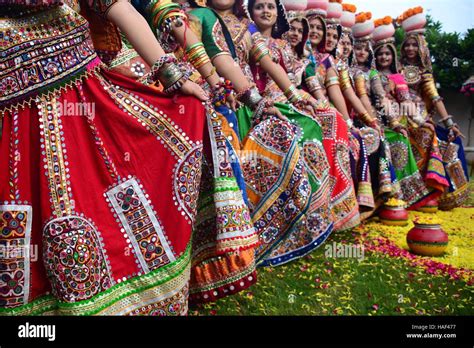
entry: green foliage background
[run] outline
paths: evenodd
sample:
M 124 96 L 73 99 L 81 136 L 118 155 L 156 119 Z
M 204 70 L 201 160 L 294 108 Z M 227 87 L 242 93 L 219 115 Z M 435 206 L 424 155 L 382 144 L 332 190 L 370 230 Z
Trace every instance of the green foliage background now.
M 474 29 L 469 29 L 465 34 L 455 33 L 447 33 L 443 31 L 442 23 L 433 19 L 428 14 L 427 18 L 428 22 L 426 28 L 427 28 L 426 37 L 432 57 L 434 57 L 433 66 L 433 70 L 436 82 L 440 84 L 441 89 L 459 90 L 464 82 L 472 75 L 474 75 L 474 63 L 473 59 L 474 53 Z M 404 31 L 398 27 L 395 35 L 397 44 L 399 50 L 404 37 Z M 455 61 L 457 58 L 457 67 Z

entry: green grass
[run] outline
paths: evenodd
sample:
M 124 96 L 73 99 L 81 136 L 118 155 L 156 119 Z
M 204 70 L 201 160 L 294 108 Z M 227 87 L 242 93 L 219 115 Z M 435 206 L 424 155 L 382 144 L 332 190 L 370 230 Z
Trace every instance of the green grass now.
M 347 315 L 474 315 L 474 288 L 462 280 L 450 280 L 449 276 L 427 274 L 423 268 L 410 266 L 406 260 L 386 256 L 380 253 L 366 253 L 362 261 L 352 258 L 334 258 L 325 256 L 325 245 L 332 245 L 333 242 L 345 244 L 357 243 L 356 234 L 351 231 L 332 235 L 324 245 L 306 257 L 283 266 L 262 268 L 259 271 L 257 284 L 242 293 L 220 300 L 215 303 L 197 307 L 190 310 L 190 315 Z

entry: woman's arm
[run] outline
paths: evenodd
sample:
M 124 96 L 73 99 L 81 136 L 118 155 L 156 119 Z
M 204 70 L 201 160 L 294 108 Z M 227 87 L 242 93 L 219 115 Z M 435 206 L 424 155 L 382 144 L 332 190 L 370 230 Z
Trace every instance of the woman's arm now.
M 107 13 L 107 19 L 114 23 L 124 34 L 137 52 L 151 67 L 161 58 L 165 55 L 164 51 L 151 30 L 148 24 L 141 14 L 126 0 L 118 0 L 110 8 Z M 197 85 L 186 79 L 179 88 L 182 93 L 196 96 L 198 98 L 203 101 L 207 100 L 207 94 Z M 175 68 L 173 73 L 177 73 Z
M 197 44 L 201 43 L 192 30 L 188 26 L 185 22 L 179 25 L 174 21 L 172 27 L 173 34 L 176 39 L 185 50 Z M 219 76 L 216 71 L 210 60 L 202 65 L 195 67 L 199 72 L 206 80 L 210 86 L 216 86 L 219 82 Z
M 346 121 L 350 120 L 349 113 L 340 87 L 339 78 L 334 68 L 328 68 L 326 79 L 326 87 L 328 96 L 330 100 L 341 114 Z
M 127 39 L 132 45 L 139 55 L 151 66 L 161 57 L 166 54 L 158 42 L 145 19 L 127 0 L 118 0 L 110 9 L 107 13 L 107 19 L 114 23 L 125 35 Z

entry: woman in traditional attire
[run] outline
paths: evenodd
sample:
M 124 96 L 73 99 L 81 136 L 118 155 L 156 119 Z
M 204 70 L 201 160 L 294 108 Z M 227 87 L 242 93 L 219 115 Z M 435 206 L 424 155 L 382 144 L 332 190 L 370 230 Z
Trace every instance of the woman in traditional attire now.
M 249 14 L 242 2 L 236 2 L 232 8 L 229 3 L 225 4 L 219 0 L 214 0 L 213 5 L 223 16 L 224 21 L 231 34 L 243 70 L 252 73 L 253 66 L 257 86 L 260 82 L 260 74 L 272 79 L 284 93 L 290 105 L 296 106 L 296 109 L 289 109 L 288 105 L 276 104 L 280 111 L 288 117 L 295 113 L 304 113 L 298 102 L 296 102 L 280 80 L 281 76 L 277 79 L 272 72 L 276 70 L 283 71 L 285 77 L 288 78 L 283 67 L 271 60 L 265 38 L 260 33 L 257 26 L 249 20 Z M 359 223 L 358 207 L 350 174 L 349 155 L 344 143 L 347 139 L 347 130 L 342 127 L 335 127 L 331 131 L 333 136 L 323 140 L 323 146 L 330 164 L 329 176 L 333 190 L 331 196 L 331 210 L 335 223 L 334 230 L 350 229 Z M 322 110 L 316 106 L 316 118 L 334 119 L 334 110 Z M 272 67 L 271 69 L 266 67 L 260 57 L 262 50 L 265 54 L 264 58 L 272 62 L 265 63 Z M 289 27 L 285 22 L 281 22 L 281 27 Z M 275 89 L 265 89 L 272 92 Z M 348 172 L 349 177 L 345 177 Z M 276 65 L 279 69 L 272 66 Z M 290 89 L 296 91 L 296 88 Z M 252 74 L 249 78 L 253 78 Z
M 366 109 L 370 110 L 370 114 L 377 116 L 377 111 L 383 103 L 385 95 L 378 72 L 375 68 L 375 61 L 371 43 L 372 33 L 374 29 L 374 24 L 370 13 L 360 13 L 357 17 L 353 16 L 355 11 L 352 7 L 350 11 L 344 11 L 341 21 L 343 28 L 338 52 L 349 68 L 350 80 L 357 95 Z M 397 195 L 400 188 L 391 162 L 389 146 L 384 136 L 384 131 L 393 132 L 392 130 L 383 127 L 383 123 L 379 120 L 381 133 L 369 127 L 360 119 L 355 119 L 354 124 L 359 129 L 367 149 L 373 190 L 377 207 L 389 197 Z M 343 4 L 346 8 L 351 5 Z
M 211 60 L 218 72 L 233 82 L 237 93 L 237 99 L 243 104 L 237 109 L 238 121 L 229 125 L 238 136 L 230 135 L 242 166 L 254 225 L 259 235 L 260 245 L 256 252 L 257 262 L 262 265 L 283 263 L 293 258 L 290 254 L 268 263 L 267 258 L 274 248 L 306 213 L 310 203 L 310 187 L 306 170 L 297 143 L 296 133 L 297 128 L 284 118 L 271 116 L 264 109 L 274 103 L 261 96 L 250 75 L 246 75 L 241 69 L 242 65 L 234 61 L 232 57 L 237 57 L 235 47 L 230 34 L 222 18 L 210 8 L 200 7 L 195 2 L 190 5 L 184 4 L 190 19 L 190 25 L 197 37 L 202 41 Z M 263 52 L 262 60 L 268 61 L 267 53 Z M 245 123 L 241 124 L 242 118 Z
M 379 116 L 387 127 L 395 132 L 385 132 L 385 137 L 390 145 L 391 158 L 401 190 L 401 198 L 413 209 L 425 205 L 430 199 L 430 193 L 418 169 L 408 137 L 406 125 L 413 112 L 413 106 L 404 77 L 399 73 L 399 69 L 394 37 L 395 29 L 389 16 L 375 22 L 375 29 L 373 33 L 375 62 L 385 92 L 386 102 L 379 112 Z
M 411 142 L 420 171 L 426 172 L 425 178 L 445 176 L 449 183 L 449 188 L 444 188 L 445 180 L 435 180 L 436 184 L 441 181 L 440 185 L 434 186 L 443 193 L 439 199 L 439 209 L 448 210 L 461 206 L 468 196 L 468 175 L 460 131 L 447 111 L 441 97 L 439 96 L 433 76 L 430 52 L 424 35 L 425 29 L 426 17 L 421 6 L 409 10 L 399 17 L 399 21 L 406 34 L 401 47 L 401 54 L 402 72 L 408 85 L 411 97 L 416 104 L 419 123 L 411 132 Z M 436 112 L 441 116 L 441 122 L 445 127 L 437 126 L 434 133 L 433 118 Z M 444 166 L 444 171 L 440 170 L 439 165 L 440 155 Z M 423 127 L 424 123 L 430 127 Z
M 202 260 L 194 261 L 192 255 L 203 256 L 193 247 L 192 237 L 202 180 L 208 167 L 205 160 L 212 157 L 206 115 L 209 111 L 196 98 L 170 94 L 179 91 L 205 99 L 205 92 L 187 79 L 187 71 L 180 69 L 175 59 L 165 54 L 141 16 L 126 1 L 82 2 L 81 6 L 103 17 L 104 25 L 113 28 L 107 18 L 118 24 L 151 68 L 153 78 L 160 81 L 166 93 L 161 93 L 105 69 L 95 51 L 86 19 L 62 2 L 53 0 L 36 2 L 1 0 L 1 43 L 5 53 L 0 59 L 0 112 L 4 122 L 0 147 L 0 243 L 8 250 L 22 248 L 19 252 L 2 255 L 0 274 L 5 285 L 0 292 L 0 314 L 131 315 L 183 315 L 187 313 L 189 293 L 197 286 L 201 296 L 223 296 L 237 287 L 241 289 L 255 282 L 253 268 L 243 279 L 229 281 L 230 274 L 226 268 L 221 271 L 223 287 L 213 282 L 214 288 L 203 289 L 191 279 L 191 269 L 199 273 Z M 245 247 L 228 232 L 206 258 L 231 250 L 244 251 Z M 228 216 L 240 230 L 242 221 L 250 221 L 249 217 L 239 218 L 239 209 L 229 211 Z M 40 252 L 36 261 L 28 251 L 36 246 Z M 257 241 L 255 235 L 245 242 L 250 249 Z
M 283 92 L 261 67 L 256 64 L 251 63 L 251 71 L 261 94 L 271 99 L 283 114 L 299 127 L 298 142 L 308 174 L 311 187 L 311 200 L 309 209 L 306 213 L 274 250 L 269 257 L 274 260 L 283 259 L 287 261 L 305 255 L 321 244 L 333 230 L 333 217 L 330 210 L 330 203 L 331 191 L 329 177 L 329 163 L 322 142 L 322 130 L 315 117 L 311 114 L 302 112 L 290 105 Z M 274 62 L 281 65 L 285 72 L 293 78 L 296 74 L 291 46 L 279 37 L 289 29 L 289 24 L 286 19 L 286 10 L 278 0 L 251 0 L 245 5 L 245 11 L 261 33 L 269 50 L 270 56 Z M 287 1 L 286 5 L 291 7 L 292 3 Z
M 350 27 L 355 23 L 355 6 L 350 7 L 351 11 L 349 11 L 347 6 L 343 7 L 340 0 L 330 0 L 326 20 L 326 24 L 327 30 L 325 51 L 329 53 L 333 57 L 339 80 L 341 91 L 344 97 L 346 107 L 338 111 L 343 113 L 348 112 L 348 116 L 352 125 L 356 119 L 380 133 L 380 126 L 375 118 L 366 108 L 354 91 L 350 78 L 348 61 L 341 54 L 339 47 L 339 41 L 346 42 L 347 36 L 347 32 L 351 31 Z M 375 202 L 371 181 L 367 149 L 359 128 L 355 127 L 351 127 L 350 132 L 350 153 L 352 177 L 356 188 L 359 209 L 363 217 L 369 217 L 374 210 Z
M 309 38 L 311 54 L 311 61 L 306 67 L 303 77 L 304 86 L 311 92 L 321 90 L 324 94 L 335 107 L 317 113 L 317 119 L 323 130 L 323 144 L 330 164 L 330 178 L 332 190 L 331 197 L 331 207 L 335 221 L 335 230 L 339 231 L 351 228 L 359 224 L 360 220 L 359 208 L 353 183 L 349 152 L 350 151 L 349 130 L 353 125 L 349 117 L 343 96 L 339 84 L 339 80 L 333 59 L 330 55 L 325 53 L 326 39 L 326 29 L 325 20 L 330 1 L 309 2 L 306 15 L 309 25 Z M 346 113 L 339 113 L 340 109 L 344 109 Z
M 236 158 L 235 150 L 224 132 L 224 127 L 236 117 L 226 103 L 232 104 L 232 84 L 219 77 L 204 49 L 203 45 L 188 27 L 187 15 L 178 5 L 169 0 L 132 2 L 147 20 L 153 32 L 166 53 L 172 53 L 179 59 L 179 64 L 185 66 L 190 73 L 190 79 L 203 87 L 211 97 L 213 106 L 208 105 L 208 124 L 211 146 L 213 150 L 212 156 L 209 160 L 209 169 L 204 174 L 199 197 L 196 221 L 194 225 L 194 241 L 192 279 L 194 284 L 191 299 L 195 301 L 209 301 L 221 296 L 224 290 L 227 295 L 241 289 L 239 280 L 252 274 L 255 263 L 254 248 L 249 246 L 249 242 L 254 246 L 256 235 L 247 205 L 247 198 L 244 180 L 239 162 Z M 225 239 L 229 247 L 224 250 L 219 250 L 220 239 Z M 241 245 L 240 250 L 232 247 L 232 243 Z M 147 84 L 146 75 L 140 80 Z M 232 238 L 233 242 L 229 244 L 228 237 Z

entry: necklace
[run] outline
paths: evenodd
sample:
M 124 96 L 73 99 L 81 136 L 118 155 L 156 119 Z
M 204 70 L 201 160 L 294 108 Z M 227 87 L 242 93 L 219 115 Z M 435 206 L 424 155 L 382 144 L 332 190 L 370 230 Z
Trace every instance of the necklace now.
M 412 85 L 416 84 L 421 81 L 421 76 L 419 68 L 416 66 L 411 65 L 407 65 L 403 67 L 403 74 L 405 78 L 408 85 Z

